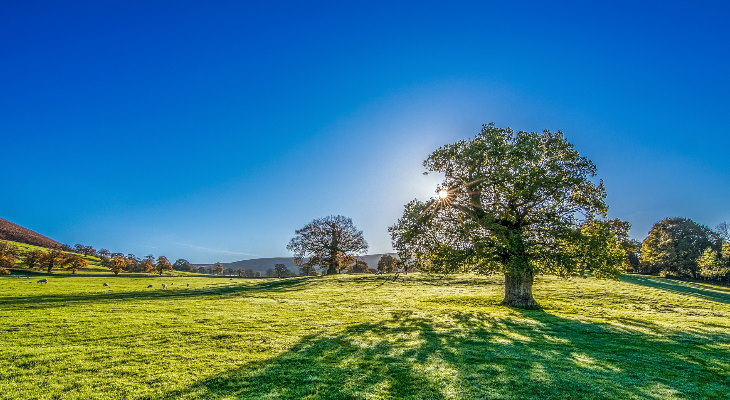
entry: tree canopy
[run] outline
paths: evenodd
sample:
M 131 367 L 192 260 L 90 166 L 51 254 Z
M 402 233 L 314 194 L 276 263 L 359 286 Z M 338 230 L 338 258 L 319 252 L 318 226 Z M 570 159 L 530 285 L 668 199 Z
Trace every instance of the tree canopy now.
M 534 274 L 549 273 L 564 276 L 589 273 L 602 277 L 617 277 L 623 269 L 625 255 L 617 262 L 620 251 L 616 246 L 616 237 L 609 223 L 598 219 L 606 216 L 605 191 L 602 181 L 595 182 L 596 168 L 592 162 L 578 153 L 561 132 L 517 132 L 487 124 L 475 138 L 443 146 L 432 153 L 423 163 L 427 171 L 444 175 L 444 181 L 437 189 L 438 197 L 427 201 L 413 200 L 405 206 L 404 214 L 390 229 L 394 247 L 405 267 L 415 265 L 426 272 L 447 273 L 468 270 L 483 273 L 503 273 L 505 277 L 505 296 L 502 304 L 527 308 L 539 307 L 531 294 Z M 600 247 L 599 242 L 605 242 L 611 250 L 593 252 Z
M 654 225 L 642 243 L 640 260 L 644 269 L 650 273 L 660 273 L 671 276 L 697 278 L 699 271 L 697 260 L 708 247 L 717 247 L 719 240 L 718 236 L 708 228 L 689 219 L 681 218 L 667 218 Z M 721 249 L 713 249 L 717 251 Z
M 334 274 L 354 263 L 354 256 L 367 251 L 368 245 L 363 236 L 363 232 L 357 229 L 350 218 L 338 215 L 313 220 L 302 228 L 295 231 L 295 235 L 286 247 L 294 253 L 294 262 L 300 266 L 320 266 L 329 274 Z

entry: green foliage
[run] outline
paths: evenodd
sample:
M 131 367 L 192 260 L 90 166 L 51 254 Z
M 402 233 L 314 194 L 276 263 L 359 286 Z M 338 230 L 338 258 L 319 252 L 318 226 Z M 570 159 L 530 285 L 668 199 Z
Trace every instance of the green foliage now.
M 284 278 L 293 276 L 294 274 L 293 272 L 289 270 L 285 264 L 275 264 L 274 269 L 275 276 L 279 278 Z
M 47 286 L 15 274 L 0 277 L 0 398 L 16 400 L 191 399 L 493 399 L 516 400 L 549 399 L 607 399 L 646 400 L 726 399 L 730 388 L 730 294 L 725 286 L 681 282 L 643 276 L 625 276 L 620 280 L 567 280 L 546 276 L 536 278 L 536 296 L 545 311 L 526 311 L 498 306 L 502 295 L 501 279 L 465 274 L 430 280 L 422 274 L 410 274 L 393 281 L 390 277 L 369 275 L 342 275 L 312 278 L 234 280 L 199 277 L 114 277 L 110 288 L 101 286 L 111 278 L 64 274 L 50 277 Z M 160 282 L 175 284 L 162 291 Z
M 669 276 L 698 278 L 698 268 L 697 260 L 706 248 L 716 246 L 718 240 L 717 235 L 708 228 L 689 219 L 681 218 L 667 218 L 655 224 L 642 244 L 640 257 L 643 272 L 652 274 L 659 273 Z
M 379 260 L 377 266 L 377 270 L 382 273 L 391 273 L 395 271 L 398 260 L 390 254 L 384 254 Z
M 183 259 L 177 259 L 173 265 L 173 269 L 179 271 L 191 272 L 195 272 L 196 268 L 187 260 Z
M 440 147 L 423 162 L 428 171 L 443 174 L 445 179 L 439 188 L 439 198 L 424 202 L 414 200 L 406 205 L 403 215 L 389 230 L 396 250 L 406 266 L 414 266 L 420 270 L 437 273 L 451 273 L 469 270 L 487 274 L 498 272 L 515 278 L 506 280 L 522 286 L 523 298 L 514 300 L 505 296 L 505 304 L 535 306 L 530 290 L 533 275 L 541 273 L 563 275 L 582 274 L 586 267 L 579 267 L 580 258 L 594 257 L 602 262 L 589 266 L 596 276 L 615 276 L 623 261 L 617 264 L 613 249 L 596 255 L 577 254 L 576 248 L 587 250 L 599 249 L 593 242 L 604 238 L 609 246 L 615 245 L 615 237 L 594 233 L 590 244 L 581 234 L 580 223 L 607 214 L 603 182 L 593 182 L 597 170 L 592 162 L 581 156 L 560 132 L 533 133 L 499 128 L 489 123 L 475 138 Z
M 351 272 L 356 273 L 369 273 L 369 265 L 363 260 L 356 260 L 352 267 L 351 268 Z
M 697 259 L 698 270 L 700 277 L 707 279 L 718 280 L 730 278 L 730 243 L 722 243 L 721 249 L 720 253 L 709 246 Z

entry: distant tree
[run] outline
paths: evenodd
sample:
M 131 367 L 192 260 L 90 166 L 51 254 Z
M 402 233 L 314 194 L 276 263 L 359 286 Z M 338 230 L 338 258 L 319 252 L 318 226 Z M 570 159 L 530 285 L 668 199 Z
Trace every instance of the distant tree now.
M 200 266 L 202 267 L 198 267 L 197 272 L 201 274 L 205 274 L 207 271 L 206 267 Z
M 84 268 L 89 264 L 84 258 L 77 254 L 69 254 L 66 256 L 65 267 L 69 270 L 74 274 L 80 269 Z
M 56 249 L 48 249 L 44 254 L 41 261 L 41 265 L 46 269 L 49 274 L 55 268 L 63 265 L 66 259 L 66 255 L 63 251 Z
M 33 269 L 40 267 L 43 262 L 45 256 L 45 252 L 41 250 L 35 249 L 37 250 L 31 250 L 26 253 L 23 258 L 24 263 L 28 268 Z
M 178 270 L 176 271 L 194 272 L 195 268 L 190 262 L 184 259 L 177 259 L 173 265 L 173 269 Z
M 97 251 L 98 256 L 101 257 L 107 257 L 111 256 L 111 252 L 109 250 L 102 248 Z
M 140 272 L 149 273 L 150 273 L 156 270 L 156 267 L 154 258 L 145 257 L 145 258 L 141 260 L 139 264 L 140 266 Z
M 299 265 L 299 274 L 302 276 L 317 276 L 318 274 L 316 269 L 314 265 L 309 265 L 308 263 L 304 263 L 301 265 Z
M 297 231 L 286 248 L 294 253 L 294 262 L 298 265 L 320 266 L 324 268 L 327 274 L 336 274 L 340 269 L 345 268 L 354 262 L 353 256 L 364 252 L 368 249 L 368 245 L 363 236 L 362 232 L 355 227 L 351 219 L 343 216 L 339 215 L 316 219 Z
M 125 271 L 130 264 L 130 260 L 126 257 L 117 252 L 114 256 L 102 258 L 101 265 L 109 269 L 116 275 L 120 273 Z
M 384 254 L 379 260 L 377 266 L 377 270 L 382 273 L 391 273 L 395 271 L 397 259 L 389 254 Z
M 76 244 L 75 246 L 74 244 L 74 252 L 88 256 L 97 256 L 97 252 L 96 251 L 92 246 L 88 246 L 80 244 Z
M 718 280 L 727 279 L 730 275 L 730 243 L 722 243 L 722 250 L 719 252 L 710 247 L 706 248 L 704 252 L 697 258 L 698 269 L 700 277 L 706 279 Z
M 287 268 L 285 264 L 275 264 L 274 269 L 277 278 L 282 278 L 291 276 L 291 271 Z
M 135 255 L 131 253 L 130 253 L 125 256 L 126 260 L 127 258 L 128 264 L 126 268 L 126 271 L 135 272 L 143 272 L 144 267 L 143 262 L 140 258 Z
M 247 278 L 252 278 L 256 277 L 256 274 L 254 270 L 252 269 L 245 269 L 247 270 L 243 271 L 243 276 Z
M 237 271 L 237 276 L 239 277 L 243 277 L 244 275 L 244 274 L 243 270 L 239 269 Z
M 561 132 L 517 132 L 487 124 L 476 137 L 443 146 L 432 153 L 423 163 L 429 173 L 443 174 L 444 180 L 438 188 L 438 197 L 426 202 L 415 200 L 406 205 L 403 215 L 389 230 L 396 250 L 405 268 L 417 267 L 427 272 L 448 273 L 471 271 L 486 274 L 500 273 L 504 275 L 504 296 L 502 304 L 522 308 L 538 308 L 532 294 L 534 276 L 540 274 L 554 274 L 566 276 L 582 273 L 572 248 L 581 245 L 572 242 L 580 238 L 580 224 L 587 219 L 606 216 L 605 189 L 601 181 L 595 181 L 596 167 L 592 162 L 578 153 Z M 618 277 L 622 266 L 605 263 L 603 272 L 594 270 L 596 276 Z
M 618 266 L 628 267 L 628 258 L 623 242 L 618 236 L 616 230 L 621 231 L 628 223 L 623 224 L 622 221 L 614 220 L 605 221 L 593 219 L 585 220 L 576 232 L 575 238 L 569 242 L 567 254 L 574 260 L 576 269 L 581 275 L 586 276 L 590 273 L 599 278 L 613 277 Z M 608 270 L 609 276 L 602 275 Z
M 212 267 L 212 273 L 219 275 L 223 274 L 224 270 L 224 269 L 223 265 L 219 262 L 216 262 Z
M 356 260 L 355 264 L 352 266 L 351 271 L 354 273 L 369 273 L 369 266 L 366 261 L 362 260 Z
M 155 269 L 157 273 L 161 276 L 165 271 L 171 271 L 173 270 L 172 266 L 169 261 L 165 256 L 159 256 L 155 265 Z
M 277 275 L 276 270 L 275 272 L 274 268 L 270 268 L 265 271 L 265 276 L 268 277 L 276 277 Z
M 12 268 L 15 267 L 16 259 L 19 255 L 19 251 L 17 247 L 8 243 L 4 242 L 0 242 L 0 274 L 10 274 L 8 268 Z
M 730 242 L 730 226 L 727 222 L 723 222 L 719 224 L 718 224 L 715 230 L 716 233 L 720 238 L 723 242 Z
M 689 219 L 681 218 L 667 218 L 655 224 L 642 244 L 640 261 L 644 270 L 648 273 L 660 273 L 671 276 L 698 278 L 698 269 L 697 260 L 709 246 L 716 250 L 718 236 L 709 229 Z

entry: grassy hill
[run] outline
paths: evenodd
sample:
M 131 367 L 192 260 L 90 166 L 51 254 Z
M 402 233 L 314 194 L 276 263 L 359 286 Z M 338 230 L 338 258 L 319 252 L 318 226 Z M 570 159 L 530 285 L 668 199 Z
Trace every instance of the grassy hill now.
M 35 284 L 35 279 L 18 276 L 0 277 L 0 399 L 263 399 L 485 399 L 727 399 L 730 392 L 730 288 L 640 276 L 627 276 L 621 281 L 537 279 L 536 296 L 544 311 L 524 311 L 498 306 L 502 291 L 500 279 L 465 275 L 433 280 L 417 273 L 394 281 L 385 276 L 336 276 L 309 278 L 234 280 L 197 277 L 51 277 L 49 284 Z M 162 291 L 161 282 L 176 284 Z
M 4 240 L 17 242 L 48 248 L 60 248 L 62 245 L 58 242 L 54 240 L 28 229 L 4 219 L 0 218 L 0 240 Z

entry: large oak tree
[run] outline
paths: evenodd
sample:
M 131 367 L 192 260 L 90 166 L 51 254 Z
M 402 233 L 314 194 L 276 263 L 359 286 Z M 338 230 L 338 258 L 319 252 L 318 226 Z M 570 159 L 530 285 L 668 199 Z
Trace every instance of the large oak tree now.
M 336 274 L 340 269 L 345 268 L 354 262 L 354 256 L 367 251 L 368 245 L 363 236 L 363 232 L 355 227 L 351 219 L 338 214 L 337 216 L 330 216 L 314 220 L 302 228 L 295 231 L 296 235 L 287 246 L 287 250 L 294 252 L 294 262 L 300 266 L 320 266 L 326 270 L 326 274 Z
M 502 273 L 505 279 L 503 304 L 525 308 L 539 307 L 531 294 L 535 274 L 548 273 L 564 276 L 591 273 L 598 276 L 615 277 L 621 272 L 625 257 L 618 240 L 611 232 L 611 224 L 597 218 L 606 216 L 605 191 L 602 181 L 595 182 L 596 168 L 592 162 L 578 153 L 561 132 L 517 132 L 487 124 L 475 138 L 443 146 L 432 153 L 424 162 L 427 171 L 442 174 L 445 179 L 438 189 L 438 197 L 425 202 L 414 200 L 405 206 L 404 214 L 390 230 L 394 246 L 406 267 L 415 266 L 428 272 L 443 273 L 474 271 L 482 273 Z

